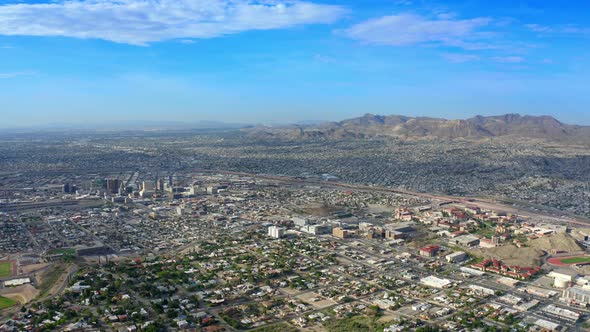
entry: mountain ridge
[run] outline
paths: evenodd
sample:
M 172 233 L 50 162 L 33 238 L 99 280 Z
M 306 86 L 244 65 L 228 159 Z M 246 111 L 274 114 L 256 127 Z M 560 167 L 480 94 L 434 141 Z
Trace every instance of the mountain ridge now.
M 565 124 L 550 116 L 540 116 L 522 115 L 514 113 L 494 116 L 484 116 L 480 115 L 466 119 L 450 120 L 442 118 L 422 117 L 412 117 L 400 115 L 379 115 L 368 113 L 362 116 L 335 122 L 328 122 L 316 125 L 295 125 L 275 127 L 256 127 L 248 130 L 249 135 L 256 137 L 273 137 L 291 139 L 311 139 L 316 138 L 331 139 L 385 137 L 416 138 L 467 139 L 481 139 L 499 137 L 532 138 L 560 141 L 577 141 L 590 142 L 590 126 L 582 126 Z

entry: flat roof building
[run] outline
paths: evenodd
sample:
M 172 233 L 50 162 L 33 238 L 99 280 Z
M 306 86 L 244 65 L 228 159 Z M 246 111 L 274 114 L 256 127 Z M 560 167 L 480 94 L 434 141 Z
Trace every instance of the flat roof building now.
M 565 302 L 570 303 L 582 305 L 586 306 L 586 305 L 590 304 L 590 290 L 585 288 L 579 287 L 571 287 L 566 289 L 563 294 L 562 298 Z
M 442 289 L 444 288 L 448 288 L 452 285 L 452 281 L 448 279 L 444 279 L 433 276 L 429 276 L 424 278 L 423 278 L 419 281 L 423 284 L 430 287 Z
M 270 226 L 268 229 L 268 235 L 273 238 L 278 239 L 284 237 L 285 229 L 285 228 L 274 226 Z

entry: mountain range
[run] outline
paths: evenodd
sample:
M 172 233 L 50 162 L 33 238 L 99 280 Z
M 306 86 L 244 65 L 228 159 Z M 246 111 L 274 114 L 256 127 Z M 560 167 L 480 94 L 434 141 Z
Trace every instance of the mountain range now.
M 269 137 L 292 139 L 318 138 L 331 139 L 384 137 L 417 138 L 462 139 L 482 139 L 496 137 L 532 138 L 560 141 L 583 142 L 590 142 L 590 126 L 582 126 L 565 124 L 550 116 L 534 116 L 514 114 L 509 114 L 497 116 L 476 116 L 472 118 L 461 120 L 450 120 L 438 118 L 422 117 L 412 117 L 397 115 L 382 115 L 366 114 L 360 117 L 345 120 L 338 122 L 329 122 L 313 125 L 296 125 L 273 127 L 258 126 L 247 130 L 251 136 L 262 138 Z

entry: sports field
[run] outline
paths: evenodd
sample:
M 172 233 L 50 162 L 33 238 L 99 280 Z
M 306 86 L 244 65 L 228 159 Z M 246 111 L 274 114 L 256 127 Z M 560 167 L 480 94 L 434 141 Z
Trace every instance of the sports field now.
M 13 271 L 13 267 L 12 262 L 0 262 L 0 278 L 4 278 L 12 276 Z
M 572 256 L 568 257 L 552 257 L 547 260 L 548 263 L 553 265 L 556 266 L 569 266 L 577 264 L 590 264 L 590 256 Z
M 60 248 L 58 249 L 53 249 L 48 252 L 48 254 L 53 255 L 61 254 L 66 255 L 74 255 L 76 254 L 76 250 L 72 248 Z
M 561 260 L 562 263 L 567 264 L 573 264 L 586 263 L 590 263 L 590 257 L 572 257 L 570 258 L 565 258 Z
M 11 307 L 17 304 L 17 302 L 11 299 L 10 299 L 0 296 L 0 309 L 4 309 L 10 307 Z

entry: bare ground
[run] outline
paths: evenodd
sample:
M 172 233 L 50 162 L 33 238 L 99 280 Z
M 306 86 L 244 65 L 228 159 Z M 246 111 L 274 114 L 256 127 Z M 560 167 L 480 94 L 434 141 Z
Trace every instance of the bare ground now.
M 487 258 L 494 258 L 502 260 L 506 265 L 529 266 L 538 266 L 542 264 L 542 258 L 546 253 L 550 253 L 553 249 L 562 251 L 573 252 L 577 252 L 581 250 L 576 241 L 566 234 L 557 234 L 552 236 L 535 239 L 528 242 L 527 247 L 519 248 L 513 245 L 507 245 L 500 247 L 476 250 L 475 253 L 479 254 Z
M 0 295 L 17 301 L 22 304 L 25 304 L 33 300 L 39 293 L 39 291 L 29 284 L 20 286 L 16 287 L 6 288 L 0 290 Z

